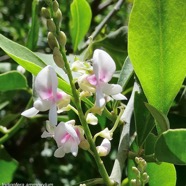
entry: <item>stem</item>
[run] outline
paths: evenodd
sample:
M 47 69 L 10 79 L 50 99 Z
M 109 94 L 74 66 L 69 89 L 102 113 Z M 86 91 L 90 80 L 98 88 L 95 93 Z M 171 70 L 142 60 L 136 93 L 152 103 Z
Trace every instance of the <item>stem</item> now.
M 73 80 L 72 74 L 70 68 L 70 66 L 67 60 L 65 52 L 63 48 L 60 48 L 65 64 L 65 65 L 67 72 L 70 83 L 72 89 L 72 93 L 74 98 L 75 104 L 76 102 L 76 107 L 79 113 L 79 118 L 82 125 L 84 129 L 86 137 L 90 145 L 92 151 L 94 155 L 95 160 L 99 169 L 101 175 L 104 181 L 107 186 L 113 186 L 114 184 L 110 178 L 109 177 L 102 160 L 101 159 L 98 153 L 92 137 L 92 135 L 89 128 L 88 124 L 86 122 L 86 118 L 85 120 L 84 114 L 82 110 L 80 101 L 79 96 L 74 83 Z
M 125 124 L 123 127 L 120 139 L 117 156 L 113 166 L 113 167 L 110 178 L 111 177 L 116 183 L 117 181 L 118 185 L 121 185 L 122 174 L 125 164 L 125 162 L 128 156 L 128 152 L 130 140 L 130 124 L 133 111 L 134 107 L 134 100 L 135 92 L 140 90 L 139 89 L 138 85 L 135 82 L 131 96 L 122 116 L 121 115 L 121 119 Z
M 110 131 L 111 133 L 115 133 L 114 132 L 118 126 L 118 125 L 120 122 L 121 116 L 123 115 L 124 109 L 122 107 L 119 115 L 116 120 L 116 122 L 115 122 L 113 127 Z
M 4 136 L 0 138 L 0 144 L 2 144 L 12 137 L 20 128 L 25 120 L 25 118 L 26 117 L 22 116 L 20 118 L 14 126 L 8 130 L 8 131 Z M 31 97 L 26 107 L 27 110 L 31 105 L 32 103 L 32 98 Z

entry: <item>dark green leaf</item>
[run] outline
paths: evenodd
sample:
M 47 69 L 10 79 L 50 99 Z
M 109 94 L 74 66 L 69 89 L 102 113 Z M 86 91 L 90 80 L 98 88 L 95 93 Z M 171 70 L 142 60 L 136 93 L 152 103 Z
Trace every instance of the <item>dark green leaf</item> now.
M 118 84 L 122 86 L 123 88 L 123 90 L 131 77 L 133 73 L 133 67 L 130 61 L 129 57 L 127 57 L 123 65 L 119 76 L 118 83 Z
M 70 33 L 72 38 L 73 46 L 74 51 L 76 51 L 80 42 L 82 41 L 86 34 L 89 28 L 91 22 L 92 14 L 91 9 L 87 1 L 85 0 L 73 0 L 73 1 L 70 8 L 71 17 L 70 24 Z
M 24 77 L 26 76 L 24 76 L 18 72 L 14 71 L 11 71 L 6 73 L 0 74 L 0 91 L 5 91 L 21 89 L 26 89 L 28 87 L 26 78 Z
M 137 74 L 149 103 L 165 114 L 167 114 L 175 97 L 177 94 L 182 84 L 186 74 L 186 67 L 185 63 L 186 55 L 186 18 L 185 20 L 186 5 L 185 0 L 175 1 L 177 0 L 142 0 L 144 1 L 136 0 L 134 3 L 130 17 L 129 28 L 129 56 L 134 68 L 136 74 Z
M 155 154 L 158 160 L 175 164 L 185 165 L 186 163 L 186 150 L 185 146 L 186 142 L 186 129 L 177 129 L 171 130 L 171 129 L 163 133 L 162 134 L 157 141 L 155 148 Z
M 134 105 L 134 111 L 135 123 L 137 135 L 137 143 L 139 146 L 143 145 L 144 142 L 153 128 L 154 128 L 155 124 L 154 125 L 154 120 L 147 108 L 146 108 L 144 103 L 146 100 L 145 96 L 141 93 L 137 93 L 135 94 Z
M 165 115 L 159 111 L 154 107 L 151 105 L 147 103 L 145 103 L 145 105 L 148 109 L 154 118 L 157 122 L 157 129 L 159 133 L 163 132 L 169 129 L 170 127 L 169 121 L 166 115 Z
M 155 145 L 158 137 L 151 133 L 150 133 L 147 138 L 145 142 L 145 155 L 149 155 L 154 154 L 155 150 Z

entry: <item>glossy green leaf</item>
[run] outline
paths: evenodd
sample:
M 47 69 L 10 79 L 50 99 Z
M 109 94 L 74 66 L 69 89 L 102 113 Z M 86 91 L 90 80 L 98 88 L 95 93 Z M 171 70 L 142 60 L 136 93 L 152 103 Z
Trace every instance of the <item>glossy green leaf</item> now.
M 165 114 L 169 111 L 172 103 L 181 86 L 186 74 L 186 67 L 185 63 L 186 55 L 186 18 L 185 20 L 186 5 L 185 0 L 158 0 L 154 1 L 150 0 L 135 0 L 130 17 L 129 26 L 129 56 L 134 68 L 136 74 L 137 74 L 149 103 Z
M 165 163 L 158 164 L 154 163 L 147 163 L 147 166 L 146 171 L 149 176 L 149 180 L 148 185 L 151 186 L 175 186 L 176 184 L 176 172 L 175 168 L 173 164 Z M 129 182 L 129 186 L 132 186 L 131 181 L 132 179 L 136 179 L 136 176 L 132 170 L 132 167 L 135 166 L 134 162 L 133 160 L 129 160 L 128 163 L 128 172 Z
M 24 67 L 24 68 L 30 72 L 35 75 L 42 69 L 40 68 L 45 66 L 42 60 L 31 51 L 27 48 L 14 42 L 0 34 L 0 48 L 6 52 L 7 54 L 8 55 L 19 64 Z
M 27 48 L 12 41 L 0 34 L 0 47 L 3 50 L 13 59 L 19 64 L 24 67 L 27 71 L 31 72 L 33 75 L 37 75 L 40 70 L 47 65 L 34 53 Z M 63 80 L 60 77 L 59 80 L 59 88 L 60 88 L 64 91 L 69 94 L 71 94 L 71 89 L 69 85 Z
M 133 67 L 130 61 L 129 57 L 127 57 L 122 67 L 118 80 L 118 84 L 122 86 L 123 88 L 123 90 L 130 79 L 133 73 Z
M 94 41 L 92 43 L 88 48 L 85 55 L 85 59 L 89 59 L 92 57 L 93 51 L 97 48 L 101 48 L 108 52 L 114 60 L 116 64 L 118 70 L 120 70 L 122 67 L 124 62 L 124 58 L 125 60 L 127 56 L 127 36 L 128 28 L 125 26 L 124 26 L 113 32 L 110 32 L 109 34 L 102 38 Z
M 13 175 L 16 169 L 17 169 L 18 163 L 18 162 L 10 157 L 10 156 L 2 146 L 0 148 L 0 183 L 10 183 L 13 179 Z
M 140 147 L 142 145 L 155 125 L 154 122 L 154 120 L 147 108 L 145 107 L 145 103 L 144 103 L 146 100 L 145 96 L 141 93 L 137 93 L 135 94 L 134 105 L 134 111 L 135 123 L 137 135 L 137 143 Z
M 70 23 L 70 34 L 72 38 L 73 46 L 74 51 L 76 51 L 80 42 L 82 41 L 86 34 L 89 28 L 91 22 L 92 14 L 91 9 L 87 1 L 85 0 L 73 0 L 73 1 L 70 7 L 71 18 Z
M 162 134 L 157 141 L 155 148 L 155 154 L 158 160 L 175 164 L 185 165 L 186 163 L 186 146 L 185 148 L 186 140 L 186 129 L 177 129 L 171 130 L 171 129 L 163 133 Z
M 176 172 L 175 168 L 173 164 L 165 163 L 158 164 L 154 163 L 148 163 L 147 166 L 147 170 L 146 168 L 147 173 L 149 176 L 150 177 L 149 182 L 149 186 L 175 186 L 176 184 Z
M 169 121 L 166 115 L 165 115 L 159 111 L 154 107 L 151 105 L 147 103 L 145 103 L 145 105 L 148 109 L 156 121 L 157 122 L 156 124 L 158 132 L 161 133 L 169 129 L 170 127 Z
M 14 71 L 11 71 L 6 73 L 0 74 L 0 91 L 5 91 L 21 89 L 26 89 L 28 87 L 26 78 L 24 77 L 26 76 L 24 76 L 18 72 Z

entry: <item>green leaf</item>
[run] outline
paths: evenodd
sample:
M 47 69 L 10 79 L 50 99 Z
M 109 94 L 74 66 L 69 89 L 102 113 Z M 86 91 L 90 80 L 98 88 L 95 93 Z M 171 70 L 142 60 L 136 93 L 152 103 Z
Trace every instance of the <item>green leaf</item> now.
M 15 71 L 11 71 L 6 73 L 0 74 L 0 91 L 6 91 L 20 89 L 26 89 L 28 87 L 26 78 L 24 77 L 26 76 L 24 76 L 18 72 Z
M 10 157 L 10 156 L 2 146 L 0 148 L 0 173 L 1 171 L 0 178 L 0 183 L 10 183 L 13 179 L 13 175 L 18 166 L 18 162 Z
M 19 64 L 24 67 L 27 71 L 31 72 L 33 75 L 37 75 L 40 70 L 47 65 L 34 53 L 27 48 L 12 41 L 0 34 L 0 48 L 1 48 L 13 59 Z M 63 80 L 60 78 L 58 78 L 59 82 L 59 88 L 60 88 L 64 91 L 69 94 L 71 94 L 71 89 L 69 85 Z
M 119 76 L 118 83 L 118 84 L 122 86 L 123 88 L 123 90 L 130 79 L 133 73 L 133 67 L 130 61 L 129 57 L 127 57 L 123 65 Z
M 32 5 L 32 18 L 31 27 L 29 33 L 28 32 L 27 46 L 29 49 L 34 50 L 36 48 L 38 39 L 39 31 L 39 19 L 38 14 L 40 9 L 39 4 L 39 0 L 33 0 Z
M 134 3 L 129 22 L 129 56 L 134 68 L 136 74 L 137 74 L 149 103 L 165 114 L 167 114 L 175 97 L 177 94 L 181 86 L 186 74 L 186 67 L 185 63 L 186 55 L 186 18 L 185 20 L 186 5 L 185 0 L 155 0 L 157 1 L 149 0 L 136 0 Z
M 86 34 L 89 28 L 91 22 L 92 14 L 91 9 L 89 5 L 86 0 L 74 0 L 71 5 L 70 8 L 71 15 L 70 26 L 70 34 L 72 38 L 73 46 L 74 51 L 76 51 L 80 42 L 82 41 Z
M 146 100 L 145 95 L 144 97 L 143 93 L 135 93 L 134 104 L 134 111 L 135 123 L 137 135 L 137 142 L 138 146 L 144 145 L 143 144 L 151 131 L 154 127 L 155 126 L 153 117 L 151 115 L 147 108 L 146 108 L 144 103 Z
M 166 163 L 162 163 L 158 165 L 159 164 L 152 163 L 148 163 L 147 166 L 147 170 L 146 168 L 147 173 L 149 176 L 150 177 L 149 182 L 149 186 L 175 186 L 176 184 L 176 172 L 175 168 L 173 164 Z
M 163 133 L 162 134 L 157 141 L 155 148 L 155 154 L 158 160 L 175 164 L 185 165 L 186 163 L 186 150 L 185 146 L 186 142 L 186 129 L 177 129 L 171 130 L 171 129 Z
M 24 68 L 30 72 L 35 75 L 42 69 L 40 68 L 45 66 L 42 60 L 31 51 L 27 48 L 12 41 L 0 34 L 0 48 L 6 52 L 9 56 L 19 64 L 24 67 Z
M 152 133 L 150 133 L 147 138 L 145 142 L 145 146 L 144 151 L 145 149 L 145 155 L 150 155 L 154 154 L 155 150 L 155 145 L 158 137 L 156 136 Z
M 161 133 L 169 129 L 170 127 L 169 121 L 166 115 L 165 115 L 159 111 L 154 107 L 151 105 L 147 103 L 145 103 L 145 105 L 148 109 L 154 118 L 157 122 L 156 124 L 158 132 Z
M 113 32 L 110 32 L 109 34 L 102 38 L 94 41 L 92 43 L 87 49 L 86 53 L 85 54 L 85 59 L 90 59 L 92 56 L 93 52 L 96 48 L 100 48 L 104 49 L 107 53 L 109 53 L 114 60 L 116 64 L 118 70 L 120 70 L 122 67 L 124 62 L 124 58 L 125 60 L 127 56 L 127 34 L 128 30 L 126 26 L 124 26 Z

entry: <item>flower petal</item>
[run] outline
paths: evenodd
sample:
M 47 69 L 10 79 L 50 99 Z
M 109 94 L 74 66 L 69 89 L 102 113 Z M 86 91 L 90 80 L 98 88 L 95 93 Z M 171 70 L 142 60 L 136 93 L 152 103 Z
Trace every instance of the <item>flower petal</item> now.
M 57 125 L 57 108 L 56 104 L 54 104 L 50 107 L 49 114 L 49 120 L 51 124 L 56 125 Z
M 54 136 L 50 133 L 46 131 L 45 130 L 41 136 L 41 138 L 53 137 Z
M 104 106 L 106 101 L 105 100 L 104 95 L 101 89 L 102 88 L 97 87 L 96 92 L 96 103 L 95 103 L 97 108 L 98 106 L 100 108 Z
M 100 81 L 105 82 L 105 83 L 110 81 L 116 69 L 115 63 L 109 54 L 102 50 L 98 49 L 97 48 L 94 52 L 93 57 L 93 70 L 95 74 L 98 81 Z
M 74 143 L 71 145 L 71 153 L 74 155 L 72 156 L 77 156 L 78 152 L 78 144 Z
M 59 147 L 54 153 L 54 156 L 58 158 L 61 158 L 65 156 L 65 152 L 63 147 Z
M 36 114 L 40 111 L 33 107 L 21 113 L 21 115 L 26 117 L 30 118 L 36 115 L 38 115 Z
M 58 82 L 57 80 L 57 76 L 52 66 L 47 66 L 41 70 L 38 74 L 35 79 L 35 82 L 34 87 L 36 92 L 39 97 L 44 100 L 44 99 L 48 99 L 52 96 L 56 94 Z
M 120 94 L 112 95 L 112 97 L 113 99 L 118 100 L 127 100 L 127 99 L 123 94 L 119 93 Z
M 101 145 L 96 147 L 98 152 L 100 156 L 105 156 L 109 154 L 111 148 L 111 144 L 109 140 L 105 138 L 102 142 Z
M 104 93 L 107 95 L 115 95 L 121 92 L 122 91 L 122 87 L 120 85 L 116 84 L 108 84 L 106 83 L 102 85 L 103 94 Z

